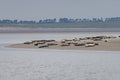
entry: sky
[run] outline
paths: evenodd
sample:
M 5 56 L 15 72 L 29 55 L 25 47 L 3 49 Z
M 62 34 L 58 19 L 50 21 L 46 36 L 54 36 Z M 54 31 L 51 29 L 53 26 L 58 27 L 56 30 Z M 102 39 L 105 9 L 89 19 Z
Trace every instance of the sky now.
M 99 18 L 104 17 L 102 18 L 111 17 L 115 17 L 119 16 L 120 18 L 120 9 L 119 11 L 120 5 L 120 0 L 0 0 L 0 19 L 10 19 L 27 20 L 36 20 L 52 18 L 59 18 L 63 17 L 72 18 Z

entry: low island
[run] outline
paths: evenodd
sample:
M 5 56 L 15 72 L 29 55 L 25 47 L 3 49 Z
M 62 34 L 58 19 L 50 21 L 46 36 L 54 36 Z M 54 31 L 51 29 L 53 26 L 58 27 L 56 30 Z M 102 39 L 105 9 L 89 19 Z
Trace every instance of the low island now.
M 14 44 L 6 47 L 13 48 L 22 48 L 37 49 L 52 49 L 67 50 L 90 50 L 105 51 L 120 51 L 120 36 L 116 37 L 112 36 L 97 36 L 93 37 L 88 37 L 82 38 L 66 39 L 62 39 L 61 41 L 51 40 L 33 40 L 25 42 L 18 44 Z

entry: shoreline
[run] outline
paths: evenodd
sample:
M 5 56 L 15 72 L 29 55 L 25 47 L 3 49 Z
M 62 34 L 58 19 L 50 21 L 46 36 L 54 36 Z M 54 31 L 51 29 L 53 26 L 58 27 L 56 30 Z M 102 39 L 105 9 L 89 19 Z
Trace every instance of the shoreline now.
M 63 40 L 60 41 L 57 41 L 51 40 L 51 43 L 50 41 L 45 43 L 41 42 L 38 42 L 41 40 L 35 40 L 32 42 L 26 42 L 18 44 L 15 44 L 7 46 L 5 47 L 12 48 L 17 48 L 32 49 L 45 49 L 60 50 L 82 50 L 97 51 L 120 51 L 120 37 L 113 37 L 109 38 L 98 40 L 95 41 L 90 39 L 85 39 L 85 37 L 83 41 L 81 37 L 81 41 L 80 39 L 78 42 L 76 37 L 76 41 L 70 40 L 67 41 L 67 38 L 65 42 L 63 41 L 65 40 L 64 38 L 62 43 L 61 41 Z
M 4 48 L 13 49 L 20 49 L 24 50 L 22 49 L 27 50 L 52 50 L 56 51 L 54 50 L 59 51 L 101 51 L 99 52 L 104 51 L 111 51 L 109 52 L 114 51 L 112 52 L 116 51 L 116 52 L 120 51 L 120 50 L 96 50 L 84 49 L 78 49 L 80 50 L 76 49 L 54 49 L 48 48 L 50 49 L 44 48 L 41 49 L 37 48 L 14 48 L 9 46 L 5 46 Z
M 26 28 L 16 27 L 0 27 L 0 33 L 66 33 L 77 32 L 75 33 L 82 32 L 120 32 L 120 28 L 38 28 L 40 27 L 36 28 L 30 28 L 24 27 Z

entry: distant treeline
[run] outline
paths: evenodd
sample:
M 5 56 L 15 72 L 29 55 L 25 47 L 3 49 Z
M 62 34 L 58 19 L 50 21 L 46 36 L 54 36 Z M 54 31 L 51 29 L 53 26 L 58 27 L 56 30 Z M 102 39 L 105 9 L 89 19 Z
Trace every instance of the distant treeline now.
M 102 22 L 100 23 L 104 22 L 102 23 L 107 22 L 120 22 L 120 17 L 114 17 L 110 18 L 97 18 L 89 19 L 85 18 L 81 19 L 82 18 L 74 19 L 64 18 L 60 18 L 57 20 L 56 18 L 52 19 L 48 19 L 36 21 L 30 20 L 32 21 L 24 20 L 19 20 L 15 19 L 17 20 L 2 19 L 0 20 L 0 24 L 38 24 L 51 23 L 75 23 L 88 22 Z

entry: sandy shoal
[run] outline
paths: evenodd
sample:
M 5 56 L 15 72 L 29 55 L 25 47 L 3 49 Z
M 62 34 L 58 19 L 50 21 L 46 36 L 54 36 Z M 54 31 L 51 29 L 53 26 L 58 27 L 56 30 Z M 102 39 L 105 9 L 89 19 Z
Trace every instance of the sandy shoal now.
M 38 47 L 31 44 L 29 45 L 21 43 L 22 44 L 14 44 L 6 47 L 11 48 L 22 48 L 35 49 L 51 49 L 64 50 L 89 50 L 102 51 L 120 51 L 120 38 L 116 38 L 114 39 L 109 39 L 108 42 L 100 41 L 98 41 L 99 45 L 97 46 L 92 47 L 78 46 L 71 45 L 69 46 L 61 46 L 59 45 L 46 47 L 44 48 L 38 48 Z M 60 42 L 61 41 L 57 41 L 58 45 Z

